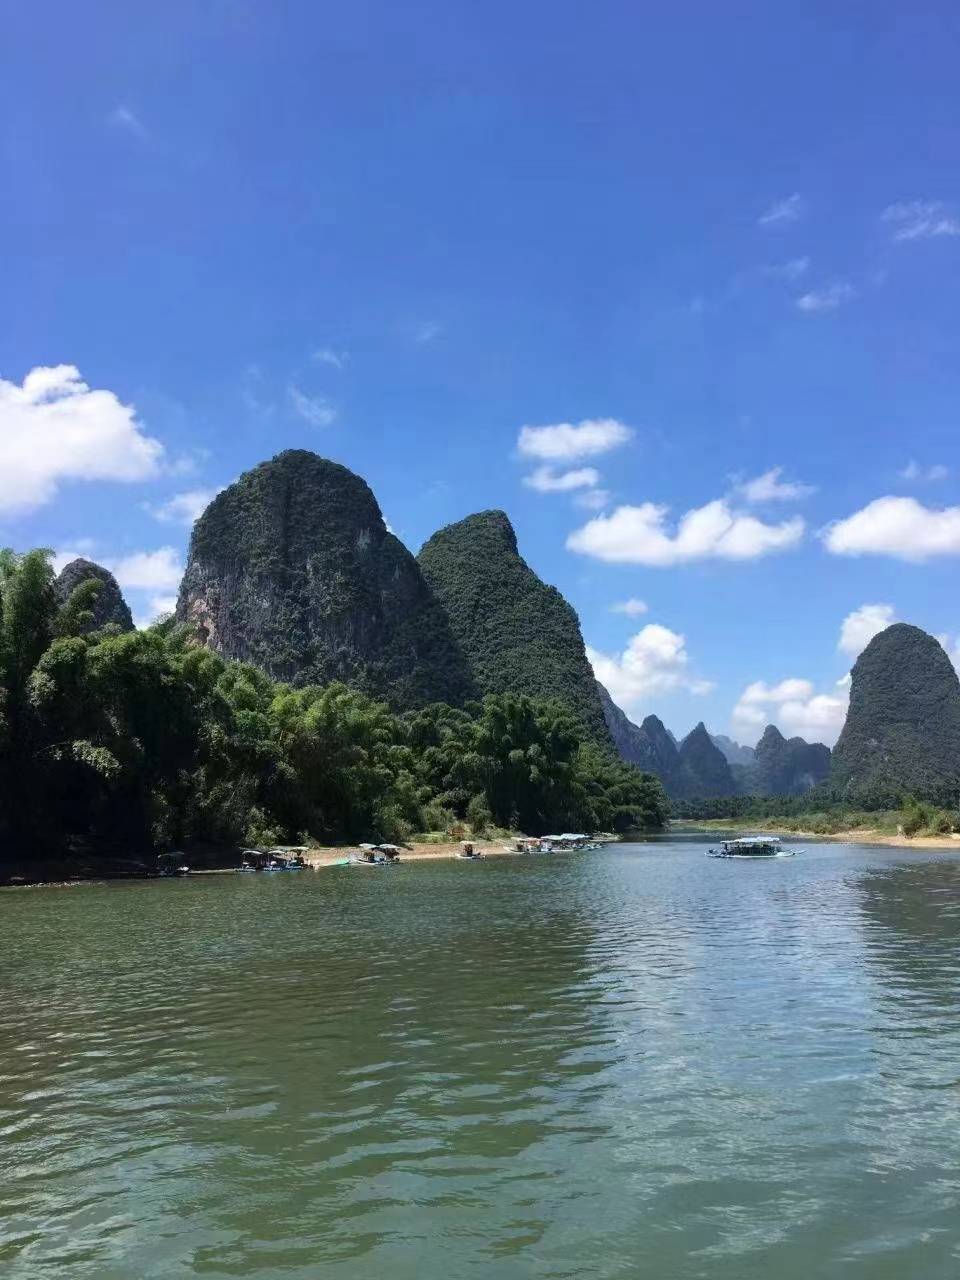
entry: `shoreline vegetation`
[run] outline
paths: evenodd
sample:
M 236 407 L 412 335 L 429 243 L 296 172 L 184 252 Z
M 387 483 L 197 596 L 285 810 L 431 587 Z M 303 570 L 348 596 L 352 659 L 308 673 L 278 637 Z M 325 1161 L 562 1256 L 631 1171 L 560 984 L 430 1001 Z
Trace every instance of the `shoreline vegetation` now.
M 0 875 L 31 860 L 39 867 L 94 868 L 150 863 L 163 853 L 181 851 L 186 861 L 241 848 L 411 842 L 417 833 L 444 832 L 453 840 L 510 832 L 662 830 L 670 811 L 660 780 L 625 762 L 591 738 L 562 701 L 498 692 L 454 706 L 443 703 L 390 705 L 337 681 L 323 685 L 282 683 L 249 663 L 226 659 L 201 644 L 196 627 L 171 618 L 142 630 L 125 630 L 122 622 L 96 626 L 103 580 L 89 577 L 61 598 L 48 550 L 0 553 Z
M 668 833 L 685 834 L 744 831 L 779 834 L 839 843 L 854 843 L 918 849 L 940 849 L 960 852 L 960 832 L 925 832 L 909 835 L 902 828 L 902 824 L 891 825 L 883 820 L 884 814 L 861 814 L 861 820 L 854 824 L 849 823 L 848 815 L 837 815 L 835 824 L 829 815 L 806 815 L 807 822 L 797 818 L 765 818 L 756 820 L 723 818 L 699 820 L 685 823 L 681 819 L 671 823 Z

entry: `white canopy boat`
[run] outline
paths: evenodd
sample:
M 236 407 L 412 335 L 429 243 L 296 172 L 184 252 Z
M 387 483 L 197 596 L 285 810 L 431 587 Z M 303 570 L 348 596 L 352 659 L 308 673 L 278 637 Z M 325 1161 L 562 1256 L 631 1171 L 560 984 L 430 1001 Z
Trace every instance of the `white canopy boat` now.
M 717 849 L 712 848 L 707 852 L 707 856 L 718 858 L 766 858 L 791 857 L 801 850 L 784 850 L 780 836 L 751 836 L 722 841 Z

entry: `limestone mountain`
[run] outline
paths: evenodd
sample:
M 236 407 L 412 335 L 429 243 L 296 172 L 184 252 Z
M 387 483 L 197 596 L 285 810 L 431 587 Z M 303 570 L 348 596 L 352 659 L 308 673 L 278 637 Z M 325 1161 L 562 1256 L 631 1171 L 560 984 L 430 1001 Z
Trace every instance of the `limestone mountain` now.
M 96 581 L 100 586 L 88 609 L 93 618 L 85 629 L 91 631 L 98 630 L 108 624 L 115 624 L 125 631 L 133 631 L 134 625 L 131 613 L 114 575 L 107 569 L 80 556 L 69 562 L 56 578 L 54 587 L 57 598 L 61 605 L 66 603 L 75 589 L 88 581 Z
M 226 657 L 249 661 L 279 680 L 299 685 L 341 680 L 400 709 L 436 701 L 460 704 L 475 692 L 465 662 L 443 612 L 410 552 L 387 530 L 374 495 L 363 480 L 343 466 L 303 450 L 287 450 L 247 472 L 215 498 L 195 524 L 177 607 L 177 620 L 194 625 L 201 641 Z
M 677 799 L 692 794 L 693 783 L 680 758 L 679 751 L 672 736 L 656 715 L 647 715 L 641 725 L 634 724 L 614 702 L 605 687 L 598 682 L 597 687 L 609 733 L 621 758 L 658 777 L 670 798 Z
M 755 749 L 748 746 L 742 745 L 724 734 L 711 734 L 711 739 L 724 755 L 729 764 L 750 767 L 755 763 Z
M 832 756 L 831 781 L 848 796 L 870 791 L 893 797 L 903 792 L 955 804 L 960 786 L 960 681 L 945 650 L 935 638 L 915 626 L 897 622 L 872 638 L 853 666 L 848 716 Z
M 725 757 L 712 740 L 704 725 L 701 721 L 681 742 L 678 757 L 691 779 L 691 795 L 696 797 L 729 796 L 738 790 L 731 768 Z
M 776 795 L 797 795 L 805 793 L 826 779 L 830 770 L 831 752 L 824 744 L 808 743 L 800 737 L 788 739 L 772 724 L 767 726 L 756 747 L 755 764 L 751 772 L 749 789 L 757 794 Z
M 521 693 L 532 697 L 557 699 L 565 704 L 595 741 L 610 744 L 597 688 L 575 611 L 556 589 L 544 583 L 519 555 L 515 532 L 505 512 L 494 510 L 477 513 L 438 531 L 423 546 L 417 558 L 425 578 L 446 611 L 454 635 L 467 658 L 474 679 L 481 693 Z

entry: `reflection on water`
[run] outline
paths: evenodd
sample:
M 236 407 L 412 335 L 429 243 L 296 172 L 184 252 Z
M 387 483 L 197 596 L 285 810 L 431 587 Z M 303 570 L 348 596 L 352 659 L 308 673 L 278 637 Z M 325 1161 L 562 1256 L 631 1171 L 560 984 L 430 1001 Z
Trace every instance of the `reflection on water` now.
M 821 845 L 786 863 L 739 865 L 703 859 L 701 846 L 664 842 L 585 855 L 275 877 L 230 877 L 0 894 L 0 1263 L 14 1280 L 206 1276 L 311 1277 L 596 1277 L 937 1279 L 957 1274 L 960 1090 L 958 861 Z

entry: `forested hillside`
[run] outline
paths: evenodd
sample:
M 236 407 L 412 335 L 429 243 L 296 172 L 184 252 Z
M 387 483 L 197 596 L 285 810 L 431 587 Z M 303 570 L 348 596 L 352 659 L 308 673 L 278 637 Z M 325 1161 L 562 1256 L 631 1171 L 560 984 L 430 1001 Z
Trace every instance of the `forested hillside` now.
M 456 640 L 466 656 L 474 679 L 481 693 L 520 693 L 535 697 L 555 698 L 569 709 L 593 740 L 609 746 L 610 741 L 593 673 L 587 656 L 576 612 L 556 589 L 544 583 L 520 556 L 513 527 L 503 511 L 487 511 L 470 516 L 435 533 L 422 548 L 417 558 L 426 580 L 445 609 Z

